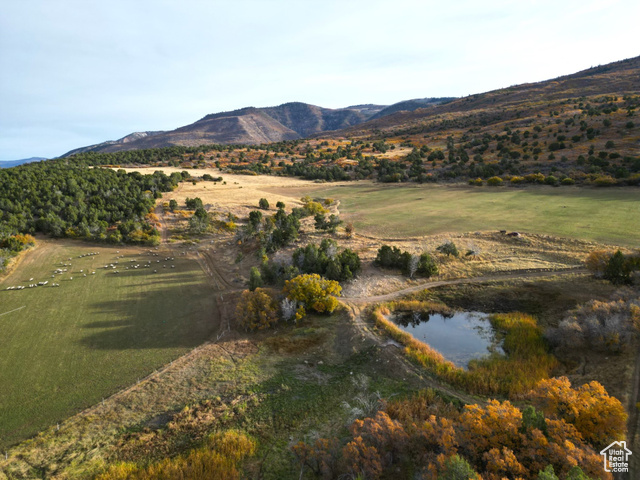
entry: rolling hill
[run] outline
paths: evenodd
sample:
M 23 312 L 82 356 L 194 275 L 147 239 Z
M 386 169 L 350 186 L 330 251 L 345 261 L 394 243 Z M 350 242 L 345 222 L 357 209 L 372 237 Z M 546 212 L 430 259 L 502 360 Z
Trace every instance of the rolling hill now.
M 607 95 L 640 94 L 640 57 L 633 58 L 591 68 L 572 74 L 540 82 L 518 85 L 433 104 L 416 105 L 420 100 L 404 102 L 383 109 L 368 121 L 340 132 L 336 132 L 330 136 L 342 136 L 365 135 L 374 131 L 398 131 L 419 125 L 424 126 L 426 121 L 466 117 L 468 126 L 485 126 L 493 123 L 520 119 L 518 123 L 525 124 L 523 120 L 531 115 L 548 114 L 549 107 L 573 99 Z M 407 108 L 397 108 L 396 106 L 407 102 Z

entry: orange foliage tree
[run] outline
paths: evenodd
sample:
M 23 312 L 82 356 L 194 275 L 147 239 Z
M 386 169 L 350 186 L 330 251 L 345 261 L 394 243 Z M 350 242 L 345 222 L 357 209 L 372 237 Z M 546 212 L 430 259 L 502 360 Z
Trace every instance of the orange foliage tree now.
M 584 439 L 598 448 L 606 446 L 613 441 L 623 439 L 626 429 L 627 415 L 623 406 L 619 400 L 609 395 L 600 383 L 593 381 L 576 389 L 572 388 L 569 380 L 565 376 L 541 381 L 536 388 L 529 393 L 528 397 L 532 403 L 543 410 L 546 415 L 556 417 L 574 426 Z
M 314 447 L 300 443 L 293 449 L 300 462 L 309 466 L 325 478 L 335 478 L 343 474 L 356 478 L 410 478 L 417 474 L 426 479 L 460 478 L 455 472 L 466 472 L 467 478 L 473 478 L 477 470 L 485 480 L 500 480 L 504 478 L 537 478 L 538 472 L 548 470 L 549 465 L 562 479 L 581 471 L 590 477 L 611 479 L 609 475 L 603 472 L 601 459 L 575 426 L 559 418 L 547 418 L 530 406 L 524 412 L 507 401 L 492 400 L 486 405 L 466 405 L 460 413 L 429 395 L 418 395 L 412 399 L 390 402 L 386 411 L 380 411 L 373 417 L 355 421 L 350 428 L 351 435 L 342 450 L 337 449 L 337 440 L 318 440 Z
M 277 302 L 267 289 L 257 288 L 253 291 L 247 290 L 243 291 L 236 307 L 236 319 L 239 325 L 247 331 L 259 329 L 266 329 L 276 324 L 279 318 Z

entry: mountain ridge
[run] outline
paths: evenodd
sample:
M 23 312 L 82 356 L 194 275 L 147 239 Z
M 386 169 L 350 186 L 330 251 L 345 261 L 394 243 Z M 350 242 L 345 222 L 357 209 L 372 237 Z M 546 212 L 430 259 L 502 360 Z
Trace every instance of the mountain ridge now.
M 31 157 L 26 159 L 10 160 L 0 161 L 0 168 L 9 168 L 17 166 L 28 163 L 42 161 L 48 159 L 45 157 Z
M 365 104 L 333 109 L 300 102 L 288 102 L 277 106 L 265 107 L 245 107 L 235 110 L 208 114 L 195 122 L 169 131 L 145 131 L 131 133 L 117 140 L 111 140 L 71 150 L 60 156 L 64 157 L 86 152 L 100 152 L 109 153 L 121 151 L 174 146 L 196 146 L 204 144 L 257 144 L 299 139 L 332 131 L 348 128 L 365 122 L 385 109 L 395 106 Z M 447 99 L 429 99 L 433 104 Z M 414 101 L 405 101 L 400 104 Z

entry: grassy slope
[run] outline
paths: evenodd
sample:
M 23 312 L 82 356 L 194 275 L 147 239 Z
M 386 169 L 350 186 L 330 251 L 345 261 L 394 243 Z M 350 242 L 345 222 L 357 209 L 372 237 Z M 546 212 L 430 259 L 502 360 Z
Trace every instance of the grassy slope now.
M 123 270 L 118 276 L 98 267 L 116 260 L 116 249 L 73 242 L 46 242 L 27 254 L 17 269 L 0 283 L 0 314 L 24 306 L 21 310 L 0 316 L 0 440 L 0 448 L 32 434 L 100 400 L 203 342 L 215 326 L 212 317 L 214 303 L 202 271 L 196 262 L 175 257 L 175 269 L 160 267 L 154 276 L 151 269 Z M 46 286 L 18 291 L 4 291 L 9 285 L 25 285 L 44 280 L 60 283 L 59 289 Z M 143 248 L 121 250 L 128 258 L 120 259 L 121 266 L 133 258 L 141 261 L 164 258 L 142 255 Z M 52 280 L 51 275 L 61 259 L 68 263 L 67 257 L 73 258 L 69 272 Z M 100 255 L 79 259 L 79 254 L 100 250 Z M 94 269 L 97 274 L 84 277 L 80 270 Z
M 353 220 L 358 232 L 385 237 L 418 236 L 448 232 L 455 233 L 479 230 L 494 230 L 504 229 L 577 238 L 637 247 L 637 228 L 632 219 L 640 219 L 640 189 L 591 189 L 571 187 L 534 187 L 522 188 L 500 187 L 477 187 L 473 188 L 430 185 L 426 186 L 382 185 L 364 183 L 359 185 L 330 188 L 312 192 L 314 196 L 337 198 L 341 201 L 340 209 L 347 219 Z
M 283 324 L 276 329 L 251 334 L 247 339 L 233 332 L 219 342 L 202 346 L 187 358 L 183 357 L 155 377 L 118 394 L 106 401 L 104 406 L 98 404 L 61 424 L 60 431 L 50 428 L 31 441 L 25 442 L 9 451 L 9 461 L 0 456 L 0 478 L 34 478 L 37 472 L 47 478 L 91 478 L 108 464 L 123 461 L 145 463 L 182 453 L 201 444 L 204 437 L 213 431 L 238 428 L 258 441 L 258 453 L 248 462 L 245 478 L 300 479 L 300 469 L 288 448 L 298 441 L 312 438 L 315 434 L 323 436 L 341 436 L 346 430 L 348 411 L 342 402 L 358 405 L 353 398 L 363 394 L 372 399 L 377 398 L 376 391 L 386 398 L 410 393 L 425 386 L 420 378 L 408 375 L 390 351 L 375 347 L 371 341 L 357 334 L 350 319 L 344 314 L 329 316 L 309 315 L 297 325 Z

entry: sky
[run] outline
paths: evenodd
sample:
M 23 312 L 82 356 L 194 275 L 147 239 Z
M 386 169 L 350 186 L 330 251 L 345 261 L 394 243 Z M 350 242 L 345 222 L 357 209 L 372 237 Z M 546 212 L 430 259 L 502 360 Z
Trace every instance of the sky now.
M 52 158 L 78 147 L 117 139 L 135 131 L 170 130 L 196 121 L 207 114 L 250 106 L 261 107 L 297 101 L 333 108 L 368 103 L 385 105 L 412 98 L 468 95 L 528 82 L 544 80 L 595 66 L 640 55 L 637 20 L 640 16 L 639 0 L 514 0 L 510 1 L 352 0 L 207 0 L 0 0 L 0 161 L 40 156 Z

